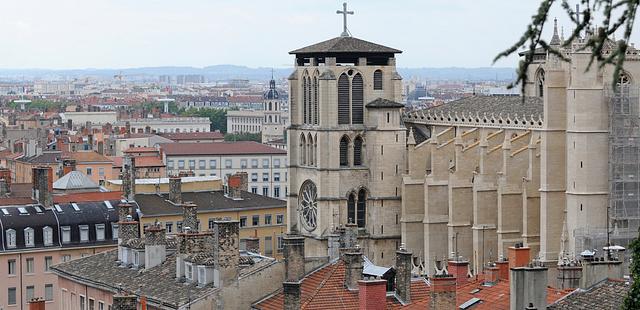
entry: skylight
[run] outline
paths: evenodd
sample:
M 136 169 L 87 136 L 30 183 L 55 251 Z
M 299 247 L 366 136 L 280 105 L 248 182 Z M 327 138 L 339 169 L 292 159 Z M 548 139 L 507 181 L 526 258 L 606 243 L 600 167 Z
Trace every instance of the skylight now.
M 481 299 L 477 298 L 473 298 L 460 305 L 459 308 L 462 309 L 468 309 L 477 303 L 481 302 Z
M 22 207 L 19 207 L 18 209 L 21 215 L 22 214 L 28 214 L 28 210 L 27 212 L 26 208 Z
M 79 206 L 75 203 L 72 203 L 72 206 L 75 211 L 80 211 L 80 210 Z
M 42 213 L 43 211 L 41 207 L 39 206 L 34 206 L 35 209 L 37 213 Z
M 111 203 L 109 202 L 111 201 L 105 200 L 104 203 L 108 209 L 113 209 L 113 207 Z
M 8 209 L 7 211 L 5 208 L 3 208 L 1 209 L 3 214 L 5 215 L 9 215 Z
M 55 204 L 54 206 L 57 212 L 63 212 L 63 211 L 60 206 L 61 205 Z

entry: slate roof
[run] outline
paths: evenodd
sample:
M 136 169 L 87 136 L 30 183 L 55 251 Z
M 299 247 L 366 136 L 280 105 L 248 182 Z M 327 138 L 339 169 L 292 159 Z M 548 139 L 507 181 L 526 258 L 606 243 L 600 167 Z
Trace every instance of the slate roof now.
M 58 151 L 50 152 L 46 152 L 46 151 L 42 153 L 42 154 L 29 157 L 24 157 L 18 160 L 25 162 L 27 162 L 33 164 L 44 164 L 57 163 L 59 162 L 61 157 L 62 157 L 62 153 Z
M 578 289 L 566 296 L 549 305 L 547 309 L 559 310 L 572 309 L 620 309 L 625 297 L 631 286 L 623 280 L 605 279 L 586 290 Z
M 353 37 L 346 37 L 340 36 L 305 47 L 288 52 L 291 54 L 301 54 L 324 53 L 394 53 L 402 53 L 402 51 L 367 41 Z
M 242 200 L 237 200 L 225 197 L 224 191 L 208 191 L 206 192 L 182 192 L 182 198 L 184 202 L 191 201 L 198 206 L 198 213 L 203 213 L 224 210 L 239 210 L 269 208 L 286 208 L 286 201 L 246 192 L 241 193 Z M 182 214 L 182 208 L 171 203 L 168 199 L 168 194 L 135 194 L 135 200 L 139 206 L 143 216 L 176 215 Z
M 222 142 L 200 143 L 175 143 L 159 144 L 167 156 L 194 155 L 237 155 L 260 154 L 286 155 L 288 153 L 285 150 L 279 149 L 252 141 L 240 141 L 236 142 Z
M 86 175 L 79 171 L 71 171 L 53 183 L 53 189 L 64 190 L 92 189 L 96 189 L 99 188 L 99 185 L 89 178 Z
M 489 116 L 493 113 L 496 117 L 501 113 L 504 115 L 508 114 L 512 115 L 516 114 L 529 116 L 533 115 L 542 117 L 543 113 L 543 102 L 542 98 L 536 97 L 525 97 L 524 103 L 521 96 L 473 96 L 452 101 L 435 107 L 428 108 L 427 111 L 442 113 L 451 113 L 452 115 L 456 112 L 460 114 L 463 112 L 467 114 L 471 113 L 475 114 L 476 112 L 482 115 L 485 113 Z
M 117 255 L 117 250 L 112 250 L 53 266 L 52 269 L 60 276 L 73 279 L 78 278 L 86 281 L 90 281 L 92 285 L 102 286 L 115 293 L 119 286 L 124 290 L 145 295 L 149 301 L 156 303 L 160 302 L 175 306 L 182 305 L 188 302 L 190 296 L 196 296 L 200 297 L 211 294 L 219 289 L 209 286 L 202 288 L 195 283 L 180 283 L 175 280 L 176 268 L 176 254 L 169 254 L 165 262 L 157 266 L 147 269 L 143 272 L 128 268 L 122 268 L 116 265 Z
M 401 103 L 396 102 L 391 100 L 380 98 L 378 98 L 365 105 L 368 108 L 401 108 L 405 106 Z

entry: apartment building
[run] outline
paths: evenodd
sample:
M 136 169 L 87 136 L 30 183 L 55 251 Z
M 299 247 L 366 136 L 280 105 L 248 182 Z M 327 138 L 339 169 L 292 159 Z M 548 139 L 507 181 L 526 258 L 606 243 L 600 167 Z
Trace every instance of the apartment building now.
M 246 172 L 248 176 L 248 188 L 251 193 L 275 198 L 284 199 L 288 193 L 287 182 L 287 155 L 286 151 L 255 142 L 249 141 L 242 141 L 238 142 L 190 143 L 170 143 L 161 145 L 168 175 L 177 175 L 188 171 L 196 176 L 217 176 L 223 179 L 238 172 Z
M 172 117 L 170 118 L 147 118 L 131 119 L 124 121 L 119 121 L 114 125 L 117 126 L 129 128 L 130 133 L 164 133 L 187 132 L 209 132 L 210 130 L 211 121 L 206 117 Z

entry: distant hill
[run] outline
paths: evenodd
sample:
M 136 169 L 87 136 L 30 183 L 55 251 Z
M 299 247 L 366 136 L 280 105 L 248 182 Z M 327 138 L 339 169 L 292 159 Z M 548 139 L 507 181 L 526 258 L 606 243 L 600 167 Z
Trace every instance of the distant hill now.
M 147 67 L 118 69 L 93 69 L 95 68 L 62 70 L 42 69 L 0 69 L 0 78 L 7 79 L 68 79 L 84 77 L 92 77 L 110 79 L 115 75 L 122 74 L 127 79 L 135 80 L 154 79 L 160 75 L 185 75 L 192 74 L 203 75 L 210 80 L 244 79 L 257 80 L 266 80 L 271 77 L 272 69 L 267 67 L 253 68 L 235 65 L 214 65 L 202 68 L 182 66 Z M 495 68 L 491 67 L 477 68 L 467 68 L 449 67 L 447 68 L 399 68 L 399 73 L 406 79 L 416 78 L 434 80 L 512 80 L 515 76 L 515 68 Z M 272 71 L 277 79 L 288 77 L 293 69 L 289 68 L 276 68 Z

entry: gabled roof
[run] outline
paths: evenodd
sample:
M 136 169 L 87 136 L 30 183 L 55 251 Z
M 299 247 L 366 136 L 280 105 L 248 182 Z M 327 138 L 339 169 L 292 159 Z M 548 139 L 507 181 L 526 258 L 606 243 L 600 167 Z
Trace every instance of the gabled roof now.
M 64 190 L 91 189 L 95 189 L 100 186 L 80 171 L 71 171 L 53 183 L 53 189 Z
M 279 149 L 259 143 L 251 141 L 240 141 L 236 142 L 221 142 L 199 143 L 168 143 L 160 145 L 167 156 L 192 155 L 263 155 L 284 155 L 288 154 L 285 150 Z
M 523 102 L 522 96 L 472 96 L 452 101 L 435 107 L 427 108 L 428 111 L 454 115 L 455 113 L 476 114 L 483 115 L 485 114 L 489 116 L 493 115 L 497 116 L 503 114 L 529 116 L 543 117 L 543 100 L 539 97 L 525 97 Z
M 404 107 L 404 105 L 400 103 L 391 100 L 380 98 L 378 98 L 365 105 L 368 108 L 400 108 Z
M 80 164 L 88 162 L 103 162 L 107 163 L 112 162 L 112 160 L 105 156 L 98 153 L 94 151 L 76 151 L 78 152 L 74 152 L 68 153 L 68 157 L 72 159 L 75 159 L 78 164 Z
M 174 141 L 193 140 L 211 139 L 212 140 L 224 140 L 224 134 L 217 132 L 181 132 L 179 133 L 162 133 L 161 136 Z
M 300 54 L 323 53 L 394 53 L 402 53 L 402 51 L 367 41 L 353 37 L 344 37 L 340 36 L 305 47 L 288 52 L 291 54 Z
M 556 309 L 560 310 L 569 309 L 620 309 L 625 298 L 630 288 L 630 284 L 623 280 L 606 279 L 585 290 L 578 289 L 548 306 L 548 309 Z

